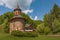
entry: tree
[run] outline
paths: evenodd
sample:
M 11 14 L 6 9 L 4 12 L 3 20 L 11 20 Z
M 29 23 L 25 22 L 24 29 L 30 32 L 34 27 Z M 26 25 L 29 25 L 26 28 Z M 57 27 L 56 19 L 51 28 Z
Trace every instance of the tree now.
M 48 25 L 49 21 L 50 14 L 45 14 L 44 17 L 44 24 L 45 26 L 49 26 L 49 23 Z
M 54 33 L 60 32 L 60 24 L 59 20 L 55 19 L 52 24 L 53 32 Z
M 44 23 L 40 23 L 42 24 L 38 25 L 37 30 L 40 34 L 46 34 L 50 33 L 50 29 L 47 25 L 45 28 Z
M 55 19 L 60 20 L 60 15 L 59 17 L 60 13 L 60 7 L 59 9 L 58 5 L 54 4 L 54 5 L 51 11 L 49 12 L 51 13 L 45 14 L 44 19 L 44 25 L 50 27 L 50 28 L 53 33 L 54 28 L 53 27 L 53 23 Z
M 22 14 L 20 15 L 26 19 L 26 24 L 32 24 L 35 29 L 37 26 L 35 22 L 34 23 L 34 19 L 33 21 L 29 16 L 24 13 L 20 13 Z
M 13 12 L 6 12 L 8 13 L 4 13 L 3 15 L 0 15 L 0 24 L 4 29 L 5 32 L 8 32 L 9 30 L 9 24 L 8 20 L 12 19 L 13 15 L 14 16 Z M 36 24 L 35 24 L 34 20 L 32 20 L 29 16 L 24 13 L 19 14 L 24 18 L 26 19 L 26 23 L 28 24 L 32 24 L 34 28 L 36 28 Z
M 37 26 L 37 31 L 41 34 L 45 33 L 44 32 L 44 28 L 45 29 L 44 23 L 41 23 L 41 24 Z
M 48 34 L 52 31 L 51 30 L 47 25 L 44 30 L 45 35 L 46 34 Z

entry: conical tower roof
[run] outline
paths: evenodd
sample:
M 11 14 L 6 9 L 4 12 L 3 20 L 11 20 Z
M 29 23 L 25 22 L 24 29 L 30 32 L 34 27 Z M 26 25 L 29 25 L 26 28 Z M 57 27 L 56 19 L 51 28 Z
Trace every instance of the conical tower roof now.
M 13 10 L 16 11 L 17 10 L 21 11 L 20 7 L 19 6 L 17 2 L 17 5 L 15 9 Z

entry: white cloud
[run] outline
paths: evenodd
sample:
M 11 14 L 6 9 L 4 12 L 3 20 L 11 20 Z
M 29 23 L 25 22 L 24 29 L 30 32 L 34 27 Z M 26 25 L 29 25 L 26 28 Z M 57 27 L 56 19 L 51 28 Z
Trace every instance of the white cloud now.
M 39 20 L 37 16 L 35 16 L 34 20 Z
M 24 12 L 26 14 L 31 13 L 34 11 L 32 10 L 23 10 L 25 11 L 21 11 Z
M 33 20 L 39 20 L 39 19 L 36 15 L 33 19 L 31 16 L 29 17 Z
M 4 4 L 2 0 L 0 0 L 0 5 L 3 5 Z
M 33 0 L 0 0 L 0 5 L 6 4 L 5 5 L 5 6 L 11 9 L 13 8 L 14 9 L 16 7 L 17 3 L 17 1 L 19 5 L 22 10 L 28 10 L 29 9 L 31 4 Z
M 32 20 L 34 19 L 30 16 L 30 17 Z
M 33 11 L 34 10 L 29 10 L 30 8 L 30 6 L 33 1 L 34 0 L 0 0 L 0 5 L 4 5 L 9 8 L 12 9 L 16 8 L 17 2 L 20 8 L 21 8 L 23 12 L 27 14 L 28 13 L 32 13 Z

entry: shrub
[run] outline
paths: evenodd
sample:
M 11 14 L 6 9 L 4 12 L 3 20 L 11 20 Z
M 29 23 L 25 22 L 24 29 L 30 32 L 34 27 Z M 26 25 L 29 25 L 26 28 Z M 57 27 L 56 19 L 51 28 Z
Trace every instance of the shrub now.
M 46 35 L 51 32 L 50 28 L 48 26 L 44 26 L 44 23 L 43 23 L 39 25 L 38 24 L 37 31 L 38 32 L 40 33 L 38 34 L 42 34 Z
M 49 27 L 47 27 L 49 26 L 45 27 L 44 32 L 46 35 L 50 33 L 51 31 Z
M 24 32 L 24 36 L 29 37 L 34 37 L 38 36 L 38 33 L 36 32 Z
M 9 33 L 9 25 L 8 24 L 6 25 L 5 23 L 4 27 L 4 31 L 5 33 Z
M 37 37 L 38 36 L 37 32 L 28 32 L 16 31 L 12 31 L 11 35 L 21 37 Z
M 13 31 L 12 30 L 11 35 L 15 36 L 19 36 L 17 37 L 22 36 L 23 36 L 23 32 L 19 31 Z
M 52 27 L 53 31 L 52 29 L 53 34 L 55 34 L 59 32 L 60 30 L 60 24 L 59 20 L 55 19 L 52 23 Z
M 44 30 L 45 28 L 44 23 L 41 23 L 41 24 L 37 26 L 37 32 L 41 33 L 39 34 L 44 34 Z

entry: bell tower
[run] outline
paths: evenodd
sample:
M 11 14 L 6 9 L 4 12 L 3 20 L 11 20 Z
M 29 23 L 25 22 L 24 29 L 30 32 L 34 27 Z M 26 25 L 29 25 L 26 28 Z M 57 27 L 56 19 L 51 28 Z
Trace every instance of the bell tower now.
M 21 8 L 20 10 L 18 3 L 16 7 L 14 10 L 14 15 L 17 16 L 21 14 Z
M 10 33 L 15 30 L 24 31 L 25 29 L 25 27 L 26 19 L 21 16 L 21 9 L 19 7 L 18 2 L 17 5 L 15 9 L 14 10 L 14 15 L 9 21 L 10 29 Z

